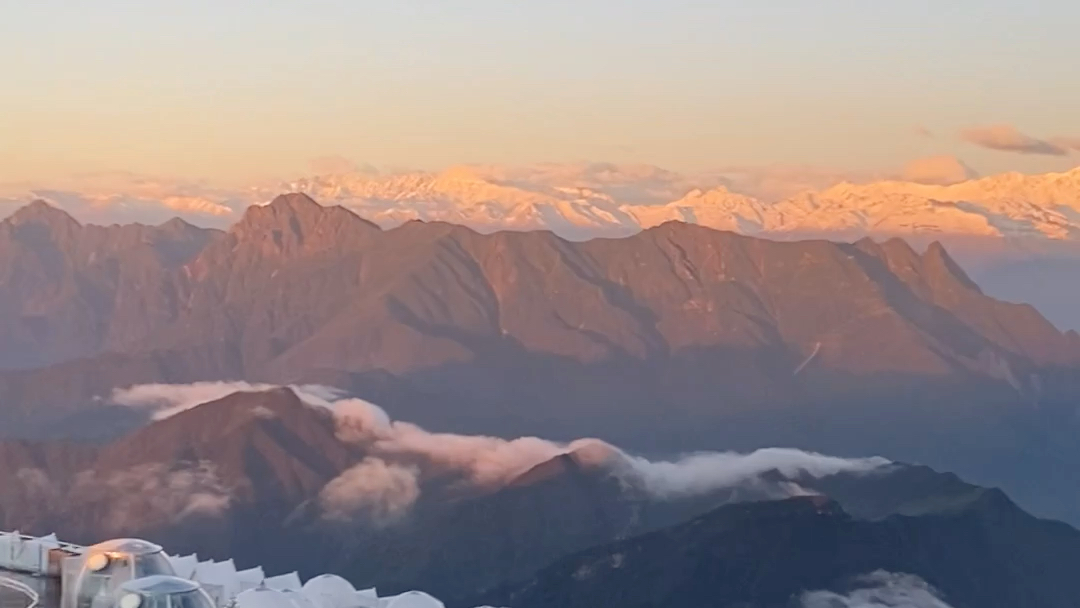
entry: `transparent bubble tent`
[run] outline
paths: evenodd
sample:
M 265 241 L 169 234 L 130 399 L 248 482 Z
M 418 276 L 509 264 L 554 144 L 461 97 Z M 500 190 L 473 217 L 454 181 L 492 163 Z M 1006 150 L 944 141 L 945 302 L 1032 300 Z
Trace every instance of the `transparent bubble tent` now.
M 121 585 L 113 604 L 117 608 L 215 608 L 213 600 L 199 584 L 190 580 L 168 575 L 154 575 L 135 579 Z
M 411 591 L 396 596 L 380 597 L 374 588 L 358 590 L 348 581 L 335 575 L 324 574 L 303 582 L 296 572 L 267 577 L 262 568 L 237 569 L 233 561 L 202 560 L 196 555 L 169 555 L 158 545 L 139 539 L 119 539 L 87 547 L 62 542 L 53 535 L 36 537 L 0 531 L 0 600 L 5 599 L 4 593 L 24 593 L 27 606 L 38 608 L 444 608 L 443 603 L 426 593 Z M 25 580 L 46 581 L 50 579 L 60 582 L 57 596 L 38 595 L 36 586 L 23 584 Z
M 65 560 L 62 569 L 62 595 L 60 608 L 110 608 L 122 585 L 130 581 L 154 575 L 174 575 L 175 571 L 161 547 L 150 542 L 134 539 L 118 539 L 91 546 L 79 555 Z

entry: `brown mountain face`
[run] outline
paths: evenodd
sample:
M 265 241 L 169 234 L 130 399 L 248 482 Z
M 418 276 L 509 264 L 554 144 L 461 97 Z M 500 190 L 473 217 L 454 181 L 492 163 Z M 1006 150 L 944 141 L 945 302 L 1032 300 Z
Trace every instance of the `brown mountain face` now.
M 840 244 L 824 241 L 774 242 L 673 222 L 627 238 L 572 243 L 545 232 L 480 234 L 458 226 L 412 222 L 385 232 L 341 207 L 325 207 L 295 193 L 250 210 L 224 235 L 196 232 L 174 223 L 159 227 L 85 227 L 41 203 L 22 210 L 0 227 L 0 325 L 8 337 L 0 350 L 9 367 L 56 362 L 56 366 L 0 374 L 1 421 L 13 426 L 62 418 L 115 387 L 142 382 L 237 378 L 283 382 L 331 377 L 360 394 L 377 384 L 381 400 L 403 418 L 453 430 L 555 435 L 614 433 L 617 440 L 634 441 L 652 432 L 652 419 L 697 418 L 688 432 L 706 437 L 718 420 L 784 407 L 811 418 L 827 415 L 820 407 L 859 407 L 883 398 L 905 415 L 921 410 L 937 414 L 945 402 L 963 418 L 984 414 L 992 404 L 1027 404 L 1072 396 L 1080 357 L 1080 337 L 1060 333 L 1031 308 L 986 297 L 939 245 L 919 254 L 900 240 Z M 638 428 L 611 431 L 612 416 L 637 421 Z
M 93 468 L 100 473 L 115 472 L 152 463 L 170 466 L 181 464 L 213 463 L 216 477 L 239 499 L 247 503 L 282 503 L 292 506 L 311 496 L 358 459 L 358 452 L 336 438 L 334 423 L 329 411 L 320 411 L 302 403 L 294 392 L 286 388 L 263 392 L 237 393 L 148 426 L 103 448 Z
M 0 345 L 0 368 L 30 368 L 136 346 L 136 341 L 157 326 L 175 318 L 178 304 L 173 274 L 213 239 L 218 231 L 200 229 L 177 219 L 157 227 L 134 224 L 121 226 L 82 226 L 67 214 L 40 201 L 28 205 L 0 223 Z
M 0 483 L 5 489 L 5 499 L 0 502 L 0 526 L 59 531 L 74 540 L 92 541 L 105 536 L 153 536 L 184 548 L 224 556 L 237 546 L 261 547 L 266 533 L 280 530 L 292 510 L 316 496 L 331 481 L 364 457 L 361 449 L 337 438 L 331 412 L 304 404 L 290 388 L 236 393 L 153 423 L 101 447 L 56 443 L 0 442 Z

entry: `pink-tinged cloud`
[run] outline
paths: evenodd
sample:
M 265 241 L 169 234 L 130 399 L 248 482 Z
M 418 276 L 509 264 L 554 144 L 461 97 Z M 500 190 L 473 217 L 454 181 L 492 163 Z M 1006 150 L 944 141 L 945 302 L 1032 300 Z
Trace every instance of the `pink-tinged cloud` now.
M 1060 137 L 1050 140 L 1054 145 L 1074 151 L 1080 152 L 1080 137 Z
M 806 191 L 820 191 L 844 182 L 855 183 L 866 183 L 894 177 L 891 173 L 874 171 L 858 171 L 811 165 L 791 165 L 775 164 L 756 166 L 735 166 L 723 167 L 717 171 L 727 180 L 725 186 L 735 192 L 753 197 L 766 202 L 780 201 Z
M 160 202 L 166 207 L 176 212 L 198 214 L 214 216 L 228 216 L 234 214 L 234 210 L 222 203 L 198 196 L 166 196 Z
M 927 184 L 940 185 L 950 185 L 979 177 L 977 172 L 954 156 L 942 155 L 917 159 L 907 164 L 904 169 L 902 176 L 905 181 Z
M 960 133 L 961 139 L 969 143 L 982 147 L 994 150 L 1024 154 L 1039 155 L 1062 156 L 1069 154 L 1069 149 L 1051 140 L 1045 140 L 1032 137 L 1021 132 L 1012 125 L 992 125 L 991 126 L 975 127 L 964 130 Z

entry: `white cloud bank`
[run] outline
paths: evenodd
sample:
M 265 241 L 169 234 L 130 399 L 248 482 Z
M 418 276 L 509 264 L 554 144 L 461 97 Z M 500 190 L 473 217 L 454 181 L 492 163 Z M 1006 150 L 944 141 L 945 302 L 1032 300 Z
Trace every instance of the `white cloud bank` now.
M 606 467 L 627 484 L 662 500 L 699 495 L 749 484 L 759 484 L 763 475 L 774 470 L 790 480 L 805 475 L 819 478 L 840 473 L 869 473 L 890 464 L 885 458 L 839 458 L 794 449 L 772 448 L 745 454 L 730 452 L 701 452 L 666 461 L 655 461 L 635 456 L 598 439 L 582 439 L 564 444 L 530 436 L 509 440 L 495 437 L 431 432 L 411 423 L 392 420 L 383 409 L 363 400 L 345 397 L 341 391 L 323 385 L 291 386 L 304 403 L 333 411 L 339 439 L 362 446 L 366 457 L 324 488 L 321 498 L 328 515 L 337 518 L 368 513 L 376 520 L 387 520 L 403 513 L 419 498 L 424 480 L 449 474 L 477 487 L 500 487 L 536 466 L 564 454 L 573 454 L 582 464 Z M 239 391 L 265 391 L 278 386 L 240 382 L 206 382 L 184 385 L 141 385 L 115 391 L 111 398 L 114 403 L 153 410 L 155 419 L 162 419 Z M 806 493 L 793 483 L 774 488 L 782 495 Z

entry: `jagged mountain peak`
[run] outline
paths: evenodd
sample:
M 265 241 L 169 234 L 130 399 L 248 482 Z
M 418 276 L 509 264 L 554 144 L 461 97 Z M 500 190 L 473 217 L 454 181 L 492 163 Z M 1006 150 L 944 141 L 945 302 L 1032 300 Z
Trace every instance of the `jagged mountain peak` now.
M 382 231 L 379 227 L 342 206 L 323 206 L 304 193 L 290 193 L 276 197 L 270 204 L 250 206 L 239 221 L 229 229 L 233 244 L 228 247 L 247 245 L 255 247 L 261 256 L 292 255 L 353 247 L 367 235 Z M 211 259 L 220 254 L 212 248 L 208 252 Z
M 5 222 L 17 226 L 33 223 L 47 225 L 54 228 L 78 228 L 82 225 L 67 212 L 41 199 L 37 199 L 18 209 Z
M 353 212 L 343 207 L 335 205 L 329 206 L 320 204 L 307 194 L 298 191 L 277 196 L 268 204 L 249 207 L 243 218 L 237 225 L 248 223 L 268 224 L 275 221 L 291 223 L 294 230 L 309 228 L 319 223 L 328 221 L 349 223 L 355 226 L 364 226 L 379 231 L 378 226 L 362 218 Z
M 946 276 L 960 283 L 969 289 L 978 293 L 982 293 L 980 287 L 973 281 L 948 252 L 945 246 L 939 241 L 933 241 L 928 247 L 923 256 L 925 272 L 933 276 Z
M 202 230 L 182 218 L 178 217 L 174 217 L 158 225 L 158 228 L 168 231 L 178 233 L 193 230 Z
M 290 192 L 275 197 L 266 207 L 272 209 L 286 209 L 295 213 L 301 213 L 314 212 L 321 209 L 321 205 L 308 195 L 300 192 Z
M 329 412 L 305 404 L 292 388 L 281 387 L 261 391 L 240 391 L 177 413 L 153 424 L 122 440 L 120 444 L 154 445 L 156 450 L 176 448 L 176 444 L 195 445 L 210 447 L 231 437 L 254 432 L 258 427 L 283 421 L 295 432 L 307 432 L 314 427 L 328 431 L 332 436 L 333 424 Z

